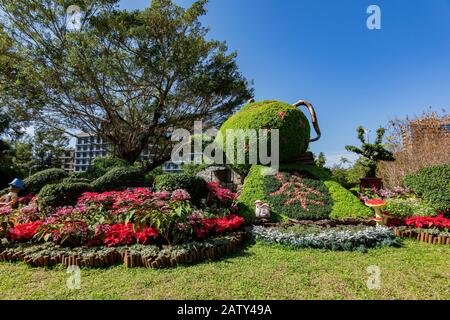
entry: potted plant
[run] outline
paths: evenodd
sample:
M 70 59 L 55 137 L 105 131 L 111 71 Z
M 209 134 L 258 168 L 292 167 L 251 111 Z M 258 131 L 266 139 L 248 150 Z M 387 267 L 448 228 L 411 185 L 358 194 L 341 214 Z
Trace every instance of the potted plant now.
M 361 163 L 367 170 L 366 177 L 360 180 L 360 192 L 364 191 L 364 189 L 369 188 L 381 189 L 383 186 L 382 179 L 376 177 L 376 172 L 378 161 L 394 161 L 393 154 L 385 148 L 382 142 L 385 131 L 384 127 L 377 130 L 377 137 L 374 144 L 366 141 L 365 134 L 366 130 L 361 126 L 357 128 L 358 138 L 362 144 L 361 148 L 353 146 L 346 146 L 346 150 L 356 153 L 362 157 Z

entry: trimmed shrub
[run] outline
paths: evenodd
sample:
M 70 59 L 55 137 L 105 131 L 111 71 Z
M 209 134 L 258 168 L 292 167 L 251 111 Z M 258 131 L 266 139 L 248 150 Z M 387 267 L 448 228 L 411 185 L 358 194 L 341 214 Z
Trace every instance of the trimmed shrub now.
M 345 218 L 349 217 L 358 218 L 362 218 L 366 217 L 373 216 L 373 213 L 371 209 L 362 204 L 360 200 L 351 192 L 343 187 L 337 182 L 333 180 L 325 180 L 324 183 L 328 189 L 333 201 L 333 206 L 329 216 L 331 218 Z
M 91 183 L 91 181 L 89 179 L 76 176 L 75 174 L 74 176 L 70 176 L 67 178 L 63 179 L 62 183 Z
M 163 174 L 163 171 L 161 167 L 158 167 L 145 174 L 145 177 L 144 186 L 148 187 L 152 187 L 154 186 L 156 177 Z
M 324 185 L 332 201 L 328 200 L 326 195 L 322 194 L 324 204 L 320 210 L 318 209 L 316 213 L 316 218 L 323 218 L 327 217 L 332 218 L 359 217 L 365 217 L 373 215 L 372 210 L 361 203 L 358 198 L 331 178 L 328 172 L 325 170 L 313 165 L 297 165 L 293 164 L 280 167 L 280 172 L 291 172 L 296 171 L 306 177 L 306 184 L 315 185 L 320 192 L 324 193 Z M 270 203 L 277 211 L 276 203 L 272 203 L 267 190 L 266 179 L 262 173 L 265 170 L 270 170 L 270 168 L 257 165 L 253 165 L 244 183 L 243 189 L 238 201 L 239 214 L 243 216 L 248 220 L 254 219 L 255 201 L 259 200 Z M 308 216 L 294 210 L 290 213 L 284 209 L 279 212 L 273 212 L 272 220 L 277 221 L 285 219 L 286 215 L 297 215 L 297 218 L 308 218 Z
M 209 192 L 206 181 L 202 178 L 198 176 L 180 173 L 175 173 L 173 174 L 165 174 L 157 176 L 155 180 L 155 184 L 156 190 L 161 191 L 174 191 L 178 189 L 184 189 L 190 194 L 192 202 L 197 205 L 201 204 L 202 199 L 206 199 Z
M 49 209 L 53 209 L 58 207 L 71 206 L 75 205 L 79 197 L 85 192 L 91 191 L 91 187 L 90 184 L 84 183 L 59 183 L 57 184 L 51 184 L 46 186 L 42 188 L 38 195 L 38 200 L 40 209 L 45 211 Z
M 63 179 L 68 177 L 68 173 L 61 169 L 52 168 L 54 169 L 49 169 L 41 171 L 29 177 L 24 180 L 25 186 L 25 192 L 29 194 L 38 194 L 41 189 L 46 185 L 61 182 Z
M 437 210 L 444 211 L 450 209 L 450 164 L 441 165 L 424 168 L 413 174 L 406 175 L 404 178 L 404 184 L 423 198 L 426 202 Z
M 84 177 L 89 179 L 94 180 L 104 175 L 109 171 L 114 168 L 123 167 L 128 167 L 129 165 L 125 160 L 114 157 L 99 157 L 95 158 L 89 167 L 84 173 Z
M 123 190 L 129 187 L 142 187 L 145 182 L 145 175 L 140 171 L 142 170 L 132 167 L 121 167 L 117 168 L 113 168 L 105 174 L 96 180 L 91 184 L 93 189 L 97 192 L 114 191 L 118 191 Z
M 292 105 L 286 103 L 275 101 L 261 101 L 263 102 L 252 103 L 245 106 L 222 125 L 219 132 L 223 139 L 217 138 L 216 142 L 224 151 L 227 143 L 226 132 L 229 129 L 254 129 L 258 131 L 260 129 L 279 129 L 279 134 L 280 138 L 279 145 L 280 162 L 297 158 L 306 152 L 309 144 L 310 134 L 310 125 L 306 116 L 297 108 Z M 232 166 L 235 171 L 242 175 L 246 175 L 249 171 L 252 165 L 237 164 Z M 235 158 L 237 153 L 237 142 L 235 139 L 234 144 L 234 152 Z M 270 150 L 270 143 L 271 135 L 269 131 L 268 138 L 268 150 Z M 245 150 L 245 155 L 248 162 L 249 151 Z M 246 144 L 248 141 L 248 137 L 246 137 Z

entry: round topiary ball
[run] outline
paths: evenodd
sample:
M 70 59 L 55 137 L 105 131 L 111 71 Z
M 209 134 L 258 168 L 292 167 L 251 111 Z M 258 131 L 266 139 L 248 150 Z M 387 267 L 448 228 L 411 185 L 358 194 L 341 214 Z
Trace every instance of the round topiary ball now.
M 229 153 L 226 149 L 227 140 L 226 138 L 228 129 L 254 129 L 258 131 L 260 129 L 279 129 L 279 146 L 280 164 L 284 161 L 296 159 L 306 152 L 309 145 L 311 128 L 308 120 L 304 113 L 294 106 L 287 103 L 276 101 L 262 101 L 248 104 L 235 114 L 228 119 L 219 130 L 221 138 L 216 139 L 216 143 L 228 155 Z M 232 164 L 234 170 L 242 175 L 246 175 L 252 165 L 242 164 Z M 245 155 L 248 163 L 249 147 L 248 144 L 245 148 Z M 270 152 L 270 139 L 271 135 L 269 131 L 268 138 L 268 149 Z M 234 143 L 235 148 L 234 152 L 235 158 L 237 153 L 237 142 Z M 258 147 L 260 137 L 258 137 Z

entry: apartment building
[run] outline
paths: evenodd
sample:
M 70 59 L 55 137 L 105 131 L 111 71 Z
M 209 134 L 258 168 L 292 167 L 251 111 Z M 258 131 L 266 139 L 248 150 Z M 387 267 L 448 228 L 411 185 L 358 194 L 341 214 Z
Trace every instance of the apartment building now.
M 74 171 L 74 167 L 75 149 L 73 148 L 66 148 L 63 153 L 60 157 L 61 163 L 61 169 L 62 169 L 69 172 Z
M 101 138 L 89 133 L 81 132 L 76 137 L 76 144 L 74 152 L 73 163 L 73 170 L 76 172 L 82 172 L 87 170 L 87 169 L 95 158 L 108 156 L 109 152 L 109 144 Z M 181 172 L 181 164 L 170 162 L 168 162 L 163 164 L 162 168 L 164 172 Z M 148 149 L 142 151 L 140 158 L 142 160 L 148 160 L 152 157 Z

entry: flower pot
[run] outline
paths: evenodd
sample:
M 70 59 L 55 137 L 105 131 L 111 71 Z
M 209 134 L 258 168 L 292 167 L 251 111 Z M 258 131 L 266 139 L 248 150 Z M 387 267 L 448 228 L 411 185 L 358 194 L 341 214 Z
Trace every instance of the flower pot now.
M 360 192 L 362 192 L 366 189 L 372 189 L 374 188 L 378 190 L 383 188 L 382 178 L 363 178 L 361 179 L 360 180 Z

